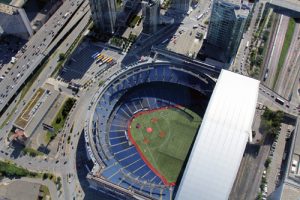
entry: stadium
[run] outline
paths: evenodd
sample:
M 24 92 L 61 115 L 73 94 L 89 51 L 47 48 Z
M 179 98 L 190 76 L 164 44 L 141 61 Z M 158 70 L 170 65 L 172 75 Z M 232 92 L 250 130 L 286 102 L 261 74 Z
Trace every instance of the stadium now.
M 168 63 L 149 63 L 129 67 L 122 70 L 101 85 L 89 108 L 85 128 L 85 138 L 88 157 L 93 161 L 94 166 L 88 177 L 91 186 L 120 199 L 173 199 L 184 170 L 193 143 L 198 131 L 212 92 L 215 86 L 215 81 L 197 69 Z

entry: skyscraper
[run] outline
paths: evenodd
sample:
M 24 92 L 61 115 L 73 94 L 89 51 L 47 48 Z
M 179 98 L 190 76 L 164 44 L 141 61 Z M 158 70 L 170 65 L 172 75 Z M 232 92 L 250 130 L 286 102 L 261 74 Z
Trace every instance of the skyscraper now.
M 143 2 L 143 14 L 144 18 L 143 27 L 143 32 L 146 33 L 153 33 L 157 31 L 157 28 L 159 24 L 160 16 L 160 1 L 158 0 L 150 0 L 146 2 Z
M 191 5 L 191 0 L 172 0 L 172 2 L 171 7 L 176 10 L 181 12 L 185 13 L 189 11 L 190 3 Z
M 237 52 L 244 30 L 245 23 L 249 13 L 249 8 L 242 4 L 242 0 L 214 0 L 212 10 L 210 21 L 207 34 L 207 43 L 214 46 L 220 48 L 225 58 L 225 62 L 229 62 L 232 57 Z
M 95 26 L 101 30 L 101 31 L 109 33 L 114 33 L 115 29 L 116 17 L 117 13 L 116 8 L 116 0 L 89 0 L 92 14 L 92 16 Z

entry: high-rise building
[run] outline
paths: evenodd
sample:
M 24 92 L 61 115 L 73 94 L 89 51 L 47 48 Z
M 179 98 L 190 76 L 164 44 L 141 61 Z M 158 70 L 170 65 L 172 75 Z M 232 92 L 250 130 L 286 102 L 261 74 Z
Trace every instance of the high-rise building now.
M 0 3 L 0 36 L 3 35 L 14 35 L 21 38 L 26 39 L 27 39 L 33 35 L 33 31 L 26 13 L 24 9 L 13 6 Z
M 143 7 L 142 9 L 144 18 L 143 27 L 143 32 L 146 33 L 153 33 L 157 31 L 157 28 L 159 24 L 160 16 L 160 1 L 158 0 L 148 0 L 150 1 L 143 2 Z
M 92 14 L 92 16 L 95 26 L 101 30 L 101 31 L 109 33 L 114 33 L 115 29 L 116 19 L 117 14 L 116 5 L 116 0 L 89 0 Z
M 181 12 L 186 13 L 188 12 L 191 4 L 191 0 L 172 0 L 171 7 L 176 10 Z
M 222 51 L 224 56 L 225 62 L 229 62 L 232 57 L 234 56 L 238 49 L 244 30 L 245 23 L 247 19 L 249 12 L 249 7 L 243 4 L 243 0 L 214 0 L 213 3 L 211 16 L 207 34 L 207 43 L 218 48 Z

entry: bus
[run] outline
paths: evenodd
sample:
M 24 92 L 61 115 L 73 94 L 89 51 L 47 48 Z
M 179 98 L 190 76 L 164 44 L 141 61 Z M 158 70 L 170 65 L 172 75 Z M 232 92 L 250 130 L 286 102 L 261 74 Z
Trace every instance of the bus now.
M 109 58 L 107 61 L 107 63 L 110 63 L 113 59 L 114 58 Z
M 106 57 L 103 55 L 99 55 L 96 60 L 96 61 L 100 61 L 104 58 Z
M 111 58 L 107 57 L 102 60 L 104 63 L 108 61 L 108 60 Z
M 200 20 L 202 18 L 203 14 L 204 13 L 200 14 L 197 18 L 197 20 Z
M 101 59 L 104 55 L 101 54 L 97 56 L 97 59 Z
M 284 105 L 285 101 L 281 98 L 280 97 L 276 97 L 275 100 L 275 102 L 279 103 L 280 105 Z

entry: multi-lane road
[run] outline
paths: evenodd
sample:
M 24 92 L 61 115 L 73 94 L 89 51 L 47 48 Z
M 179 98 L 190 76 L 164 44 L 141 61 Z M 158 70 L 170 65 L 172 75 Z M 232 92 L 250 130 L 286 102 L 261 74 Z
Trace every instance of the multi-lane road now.
M 73 28 L 66 26 L 67 29 L 73 30 L 58 47 L 59 52 L 50 57 L 49 61 L 46 65 L 41 73 L 37 79 L 33 84 L 31 88 L 23 98 L 23 103 L 17 105 L 18 100 L 21 95 L 17 96 L 16 101 L 12 102 L 6 110 L 3 115 L 0 119 L 0 124 L 3 124 L 9 114 L 12 113 L 16 106 L 17 106 L 15 113 L 9 118 L 14 119 L 17 113 L 24 107 L 26 102 L 28 102 L 31 97 L 34 93 L 35 89 L 41 86 L 50 75 L 51 75 L 58 63 L 58 59 L 59 53 L 65 53 L 69 49 L 71 45 L 80 34 L 84 30 L 90 19 L 89 8 L 82 5 L 83 10 L 79 9 L 75 14 L 76 19 L 70 19 L 70 23 L 74 24 Z M 4 132 L 7 132 L 11 126 L 14 120 L 10 120 L 3 129 Z M 44 51 L 49 51 L 53 49 L 53 47 L 48 48 Z M 62 33 L 56 37 L 61 38 Z M 53 42 L 49 45 L 51 46 L 55 43 Z
M 290 45 L 288 53 L 285 60 L 284 65 L 283 65 L 279 76 L 274 89 L 276 91 L 283 96 L 287 98 L 289 98 L 293 88 L 294 82 L 297 82 L 296 78 L 300 68 L 299 63 L 299 59 L 300 51 L 299 53 L 300 46 L 300 42 L 299 38 L 300 34 L 300 27 L 299 23 L 296 23 L 293 38 Z
M 278 63 L 283 45 L 285 37 L 285 33 L 286 33 L 288 27 L 289 17 L 284 15 L 280 15 L 279 22 L 278 27 L 277 25 L 276 33 L 274 41 L 270 54 L 268 61 L 266 64 L 266 67 L 263 75 L 265 79 L 264 84 L 265 84 L 269 87 L 272 88 L 275 80 L 275 77 L 278 66 Z M 267 73 L 268 75 L 265 74 Z
M 31 75 L 44 59 L 47 54 L 45 54 L 47 49 L 48 48 L 48 52 L 50 51 L 48 47 L 60 32 L 69 21 L 72 16 L 83 2 L 83 0 L 67 0 L 63 4 L 57 11 L 41 28 L 24 46 L 25 51 L 17 60 L 15 64 L 8 64 L 1 69 L 0 75 L 2 80 L 0 83 L 0 113 L 13 97 L 21 86 L 22 86 L 29 76 Z M 65 16 L 66 13 L 70 13 L 69 15 Z

